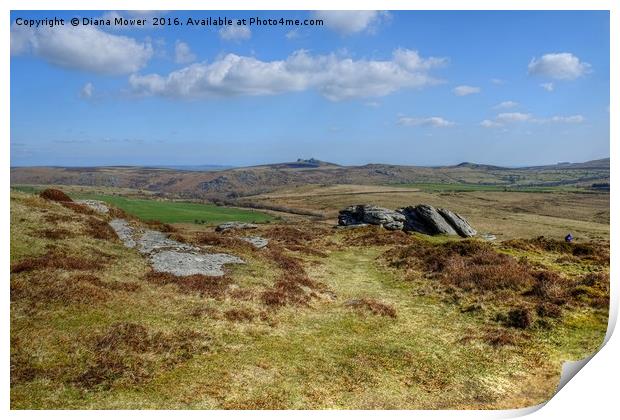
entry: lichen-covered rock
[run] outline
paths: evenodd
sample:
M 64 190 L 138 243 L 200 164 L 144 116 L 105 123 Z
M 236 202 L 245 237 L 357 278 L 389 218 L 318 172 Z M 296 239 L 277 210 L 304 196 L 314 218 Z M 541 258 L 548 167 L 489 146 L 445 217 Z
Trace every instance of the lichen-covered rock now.
M 164 232 L 132 227 L 125 219 L 113 219 L 109 223 L 127 248 L 137 248 L 140 253 L 149 259 L 154 271 L 165 272 L 180 276 L 187 276 L 197 274 L 212 276 L 224 276 L 223 264 L 245 264 L 242 259 L 233 255 L 221 253 L 208 253 L 195 246 L 179 242 L 171 239 Z M 253 244 L 257 246 L 259 242 L 255 240 Z
M 389 230 L 403 230 L 407 232 L 416 232 L 429 235 L 443 234 L 448 235 L 459 235 L 465 237 L 475 236 L 477 232 L 462 216 L 447 209 L 436 209 L 432 206 L 425 204 L 414 206 L 408 206 L 395 211 L 372 205 L 362 205 L 350 206 L 340 211 L 338 221 L 339 227 L 352 227 L 370 224 L 375 225 L 380 225 Z
M 348 207 L 341 211 L 340 212 L 338 221 L 340 225 L 345 226 L 363 224 L 379 225 L 389 230 L 400 230 L 404 228 L 405 216 L 393 210 L 371 205 L 357 205 Z
M 476 236 L 477 232 L 462 216 L 447 209 L 441 208 L 436 209 L 442 217 L 453 227 L 460 236 L 465 237 L 469 237 Z
M 186 276 L 200 274 L 210 276 L 224 276 L 223 265 L 234 263 L 243 265 L 244 261 L 237 257 L 232 255 L 220 253 L 211 254 L 183 252 L 169 250 L 154 252 L 150 257 L 151 262 L 154 271 L 170 273 L 177 276 Z
M 403 230 L 407 232 L 416 232 L 424 234 L 431 235 L 435 233 L 434 230 L 429 228 L 424 220 L 420 218 L 416 211 L 415 207 L 411 206 L 397 210 L 405 216 L 405 220 Z
M 434 207 L 426 204 L 422 204 L 415 207 L 415 211 L 421 220 L 423 220 L 428 228 L 432 233 L 437 234 L 457 235 L 457 233 L 454 229 L 442 216 Z

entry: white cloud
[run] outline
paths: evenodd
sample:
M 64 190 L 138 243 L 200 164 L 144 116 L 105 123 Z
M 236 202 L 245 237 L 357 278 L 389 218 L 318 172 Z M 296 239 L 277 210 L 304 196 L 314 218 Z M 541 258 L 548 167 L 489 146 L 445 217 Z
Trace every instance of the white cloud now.
M 312 18 L 317 19 L 323 19 L 325 27 L 329 28 L 343 35 L 349 35 L 365 31 L 372 33 L 380 24 L 390 19 L 390 15 L 388 12 L 370 11 L 340 11 L 335 10 L 331 11 L 316 11 L 312 12 Z
M 148 43 L 141 43 L 130 37 L 110 34 L 93 27 L 87 26 L 46 28 L 42 29 L 32 29 L 14 26 L 11 31 L 11 54 L 16 55 L 29 53 L 45 60 L 51 64 L 61 67 L 105 74 L 124 74 L 133 73 L 144 67 L 153 54 L 152 46 Z
M 562 123 L 582 123 L 585 119 L 582 115 L 576 114 L 578 115 L 566 116 L 554 116 L 549 119 L 549 121 L 553 122 Z
M 505 81 L 502 79 L 497 78 L 493 78 L 492 80 L 491 78 L 491 83 L 497 85 L 501 85 L 505 84 Z
M 516 107 L 519 105 L 517 102 L 511 101 L 504 101 L 494 106 L 494 109 L 508 109 Z
M 80 91 L 79 96 L 84 99 L 91 99 L 94 93 L 94 85 L 90 82 L 88 82 L 82 87 Z
M 286 39 L 290 40 L 294 39 L 299 38 L 300 35 L 298 30 L 296 29 L 295 29 L 288 31 L 285 35 Z
M 462 86 L 458 86 L 453 89 L 454 94 L 458 96 L 464 96 L 478 93 L 482 90 L 478 87 L 476 87 L 465 85 L 460 85 Z
M 539 58 L 533 58 L 528 65 L 528 74 L 540 75 L 559 80 L 574 80 L 589 72 L 591 68 L 591 65 L 582 61 L 571 53 L 548 53 Z
M 543 83 L 539 85 L 544 89 L 549 92 L 552 92 L 554 89 L 554 84 L 551 82 L 547 83 Z
M 509 113 L 501 113 L 497 115 L 496 120 L 502 123 L 511 122 L 520 122 L 527 121 L 532 119 L 532 115 L 518 112 L 511 112 Z
M 228 41 L 237 41 L 246 40 L 251 38 L 251 31 L 249 27 L 242 25 L 229 25 L 231 26 L 226 26 L 219 30 L 219 35 L 221 39 Z
M 486 128 L 501 127 L 502 125 L 502 124 L 495 121 L 490 120 L 486 119 L 487 120 L 483 120 L 480 124 L 481 126 Z
M 486 128 L 501 127 L 506 124 L 524 122 L 541 124 L 552 123 L 568 123 L 570 124 L 581 123 L 586 120 L 582 115 L 578 114 L 569 116 L 554 116 L 547 118 L 536 118 L 530 114 L 515 112 L 510 113 L 501 113 L 496 116 L 494 120 L 483 120 L 480 124 L 481 126 Z
M 411 117 L 401 116 L 398 120 L 398 125 L 409 126 L 420 126 L 443 127 L 447 127 L 452 126 L 456 123 L 447 120 L 441 117 L 433 116 L 435 117 Z
M 130 76 L 129 83 L 136 94 L 191 98 L 200 98 L 216 96 L 269 95 L 315 89 L 330 100 L 336 101 L 353 98 L 384 96 L 402 88 L 420 88 L 441 82 L 429 74 L 431 69 L 445 65 L 446 60 L 438 58 L 423 58 L 415 51 L 399 49 L 394 51 L 391 60 L 379 61 L 360 59 L 356 60 L 334 54 L 324 55 L 312 55 L 304 50 L 298 50 L 283 60 L 263 61 L 252 57 L 229 54 L 211 63 L 198 63 L 170 73 L 166 76 L 155 74 Z
M 185 64 L 190 63 L 196 60 L 196 55 L 192 53 L 191 49 L 187 43 L 177 40 L 175 44 L 175 62 L 179 64 Z

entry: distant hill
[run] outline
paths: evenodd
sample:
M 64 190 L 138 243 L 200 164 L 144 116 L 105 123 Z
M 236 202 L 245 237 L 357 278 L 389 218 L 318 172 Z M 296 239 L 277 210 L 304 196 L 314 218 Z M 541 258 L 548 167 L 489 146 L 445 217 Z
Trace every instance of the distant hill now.
M 213 171 L 218 171 L 230 169 L 234 168 L 234 166 L 228 165 L 155 165 L 151 166 L 146 166 L 146 168 L 163 169 L 173 169 L 185 171 L 206 171 L 204 172 Z
M 430 167 L 377 164 L 369 164 L 361 166 L 344 166 L 311 158 L 290 162 L 248 167 L 214 170 L 191 170 L 178 168 L 112 167 L 65 168 L 59 167 L 11 167 L 11 184 L 48 184 L 121 187 L 147 190 L 184 198 L 216 198 L 245 196 L 272 191 L 281 187 L 314 184 L 328 184 L 390 185 L 425 183 L 496 185 L 509 187 L 530 186 L 580 186 L 589 187 L 593 184 L 609 184 L 609 158 L 580 163 L 562 163 L 554 165 L 512 168 L 466 162 L 454 166 Z

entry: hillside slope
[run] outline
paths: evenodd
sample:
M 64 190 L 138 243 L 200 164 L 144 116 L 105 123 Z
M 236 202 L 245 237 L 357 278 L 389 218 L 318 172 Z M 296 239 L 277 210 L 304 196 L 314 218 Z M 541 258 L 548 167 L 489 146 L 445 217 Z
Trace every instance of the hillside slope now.
M 569 244 L 544 238 L 510 241 L 494 246 L 478 240 L 454 241 L 375 229 L 337 230 L 307 223 L 262 225 L 255 232 L 270 240 L 268 247 L 256 250 L 238 237 L 244 233 L 218 233 L 209 228 L 193 226 L 164 227 L 174 240 L 240 256 L 247 263 L 232 266 L 224 277 L 192 276 L 180 277 L 153 272 L 138 251 L 126 248 L 105 223 L 112 217 L 128 217 L 113 209 L 111 216 L 98 214 L 78 205 L 52 202 L 27 193 L 11 192 L 11 409 L 172 409 L 176 408 L 275 409 L 349 408 L 354 409 L 519 408 L 548 400 L 558 384 L 562 361 L 583 358 L 600 346 L 607 326 L 609 291 L 608 242 Z
M 11 184 L 45 184 L 119 187 L 145 190 L 188 198 L 218 198 L 251 195 L 272 191 L 283 186 L 295 186 L 311 184 L 357 184 L 370 185 L 428 183 L 454 183 L 517 186 L 568 186 L 581 185 L 588 186 L 594 183 L 609 182 L 609 159 L 578 164 L 522 168 L 505 168 L 467 163 L 448 167 L 424 167 L 375 164 L 346 167 L 312 159 L 288 163 L 239 168 L 213 172 L 183 171 L 164 169 L 133 167 L 86 167 L 82 168 L 42 167 L 20 167 L 11 169 Z

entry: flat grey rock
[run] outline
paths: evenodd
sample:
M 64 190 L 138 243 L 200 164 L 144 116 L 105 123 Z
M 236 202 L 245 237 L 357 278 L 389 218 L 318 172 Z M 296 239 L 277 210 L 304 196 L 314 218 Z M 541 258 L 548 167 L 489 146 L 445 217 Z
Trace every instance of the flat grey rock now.
M 199 248 L 170 239 L 167 234 L 153 230 L 135 230 L 125 219 L 113 219 L 109 223 L 126 247 L 131 248 L 137 247 L 140 253 L 148 257 L 154 271 L 170 273 L 179 276 L 185 276 L 199 274 L 211 276 L 224 276 L 223 265 L 232 263 L 241 264 L 245 263 L 241 258 L 223 253 L 214 254 L 201 252 Z
M 109 222 L 109 224 L 116 233 L 119 238 L 124 244 L 127 248 L 132 248 L 136 247 L 136 242 L 133 238 L 133 228 L 129 225 L 127 221 L 123 219 L 114 219 Z
M 258 236 L 249 236 L 239 238 L 251 244 L 256 248 L 258 249 L 263 248 L 268 245 L 269 242 L 268 239 Z
M 360 228 L 369 226 L 369 224 L 363 223 L 359 223 L 357 224 L 343 225 L 339 225 L 333 226 L 334 228 L 339 229 L 345 230 L 352 229 Z
M 190 245 L 181 243 L 168 238 L 166 233 L 152 230 L 146 230 L 142 235 L 138 241 L 139 247 L 139 251 L 142 253 L 148 254 L 158 250 L 167 249 L 172 249 L 180 251 L 196 251 L 199 249 Z
M 224 276 L 223 265 L 232 263 L 239 264 L 244 264 L 244 261 L 235 256 L 223 253 L 207 254 L 184 252 L 168 250 L 164 250 L 151 254 L 150 259 L 153 269 L 158 272 L 163 272 L 170 273 L 177 276 L 186 276 L 198 274 L 212 276 Z
M 241 230 L 250 229 L 254 229 L 258 228 L 258 225 L 250 223 L 240 222 L 235 222 L 237 221 L 233 222 L 229 222 L 223 223 L 217 226 L 215 229 L 218 232 L 222 232 L 228 230 L 237 229 Z

